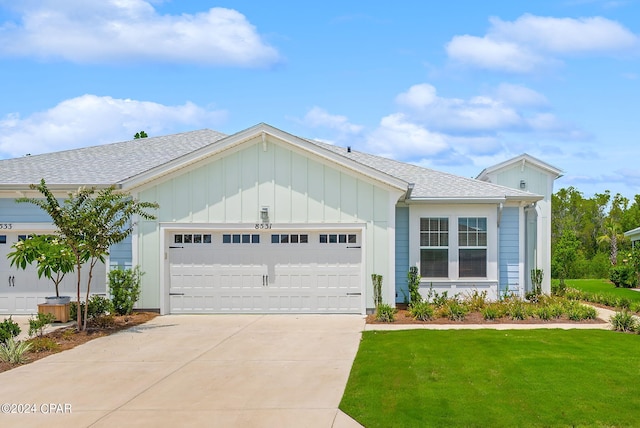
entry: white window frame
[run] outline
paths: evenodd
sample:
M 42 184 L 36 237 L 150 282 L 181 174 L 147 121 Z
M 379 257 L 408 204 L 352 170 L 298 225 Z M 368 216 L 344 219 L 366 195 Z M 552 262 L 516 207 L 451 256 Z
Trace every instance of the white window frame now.
M 462 284 L 483 286 L 496 284 L 498 280 L 498 231 L 497 218 L 498 210 L 496 204 L 418 204 L 410 206 L 409 260 L 410 266 L 421 267 L 420 218 L 448 217 L 449 221 L 449 274 L 447 278 L 441 277 L 421 277 L 422 286 L 444 286 L 448 284 L 461 286 Z M 486 278 L 459 277 L 458 218 L 481 217 L 486 218 L 487 224 L 486 263 Z
M 422 264 L 422 250 L 435 250 L 446 251 L 447 255 L 447 268 L 449 264 L 450 254 L 449 256 L 451 237 L 451 219 L 446 216 L 440 216 L 436 217 L 420 217 L 419 243 L 420 245 L 420 260 Z M 433 230 L 429 227 L 425 232 L 422 228 L 422 224 L 423 220 L 428 221 L 430 225 L 432 221 L 438 221 L 438 228 Z M 448 268 L 445 275 L 441 276 L 430 276 L 426 275 L 421 266 L 420 273 L 421 276 L 427 278 L 432 278 L 445 279 L 449 278 Z M 441 221 L 446 220 L 447 227 L 445 231 L 441 229 Z M 427 240 L 430 242 L 426 245 L 423 245 L 423 235 L 427 234 Z M 431 236 L 435 234 L 436 235 L 434 239 L 432 243 Z M 442 242 L 446 240 L 446 244 Z
M 466 216 L 458 216 L 456 224 L 458 229 L 456 237 L 458 249 L 457 253 L 458 263 L 458 277 L 467 279 L 470 278 L 474 278 L 487 279 L 487 266 L 488 258 L 487 251 L 488 229 L 488 222 L 486 217 Z M 462 272 L 460 252 L 464 250 L 484 250 L 484 276 L 478 275 L 463 276 L 461 273 Z M 465 231 L 461 231 L 460 224 L 464 218 L 468 224 L 469 220 L 473 220 L 478 228 L 474 231 L 470 232 L 468 229 Z M 484 230 L 479 229 L 478 223 L 482 220 L 484 223 Z M 467 235 L 463 246 L 460 239 L 462 234 Z M 474 245 L 469 245 L 469 241 L 471 241 L 475 239 Z M 482 245 L 482 235 L 484 235 L 484 245 Z

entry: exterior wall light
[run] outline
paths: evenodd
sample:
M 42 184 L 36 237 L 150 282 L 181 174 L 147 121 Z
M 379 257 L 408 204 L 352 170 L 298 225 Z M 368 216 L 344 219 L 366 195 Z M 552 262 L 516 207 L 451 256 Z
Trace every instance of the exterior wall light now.
M 260 211 L 260 217 L 262 222 L 264 223 L 268 223 L 269 221 L 269 208 L 267 207 L 262 207 Z
M 526 184 L 525 180 L 520 180 L 519 187 L 520 185 L 520 189 L 524 189 L 526 188 Z

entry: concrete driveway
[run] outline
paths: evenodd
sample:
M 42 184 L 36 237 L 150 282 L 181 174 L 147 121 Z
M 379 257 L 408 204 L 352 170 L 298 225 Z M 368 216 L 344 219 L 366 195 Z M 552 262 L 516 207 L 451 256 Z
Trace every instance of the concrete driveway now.
M 112 427 L 116 426 L 143 427 L 187 426 L 192 427 L 355 427 L 360 426 L 337 409 L 354 359 L 365 323 L 362 316 L 338 315 L 171 315 L 156 318 L 148 323 L 108 337 L 95 340 L 75 348 L 0 374 L 0 427 Z M 23 413 L 5 413 L 7 409 Z

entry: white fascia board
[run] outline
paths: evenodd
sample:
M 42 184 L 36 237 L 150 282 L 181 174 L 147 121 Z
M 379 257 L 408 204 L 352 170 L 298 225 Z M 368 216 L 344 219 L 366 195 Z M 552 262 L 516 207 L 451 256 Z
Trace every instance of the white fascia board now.
M 432 198 L 426 197 L 422 198 L 413 198 L 405 200 L 405 202 L 410 204 L 415 202 L 420 203 L 431 203 L 454 204 L 494 204 L 503 203 L 507 200 L 505 197 L 483 198 L 462 198 L 454 197 L 450 198 L 446 197 L 434 197 Z
M 106 184 L 102 183 L 98 184 L 85 183 L 79 184 L 51 184 L 47 183 L 47 188 L 53 192 L 74 192 L 82 187 L 89 188 L 104 189 L 113 186 L 120 188 L 117 184 Z M 5 193 L 28 192 L 38 192 L 35 190 L 30 188 L 31 184 L 0 184 L 0 195 L 4 195 Z M 36 185 L 40 183 L 32 183 Z
M 564 175 L 562 170 L 553 166 L 530 155 L 525 153 L 521 155 L 484 169 L 475 179 L 483 180 L 488 175 L 496 172 L 500 170 L 522 162 L 528 163 L 554 176 L 554 180 Z
M 628 237 L 628 236 L 639 235 L 640 235 L 640 227 L 624 232 L 624 235 Z

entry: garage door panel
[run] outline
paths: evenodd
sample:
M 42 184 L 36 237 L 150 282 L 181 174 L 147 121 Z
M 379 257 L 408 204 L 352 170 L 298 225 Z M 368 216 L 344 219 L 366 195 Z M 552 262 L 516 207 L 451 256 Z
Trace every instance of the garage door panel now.
M 300 231 L 277 234 L 271 231 L 252 235 L 252 241 L 257 237 L 258 242 L 241 241 L 238 237 L 247 234 L 230 232 L 211 233 L 212 238 L 208 245 L 193 244 L 170 250 L 170 309 L 172 313 L 204 312 L 222 313 L 227 312 L 276 312 L 321 313 L 337 312 L 358 313 L 362 312 L 361 286 L 361 270 L 362 250 L 358 248 L 348 249 L 345 243 L 338 243 L 338 239 L 345 241 L 347 234 L 326 235 L 323 243 L 319 232 Z M 350 234 L 357 237 L 359 243 L 359 234 Z

